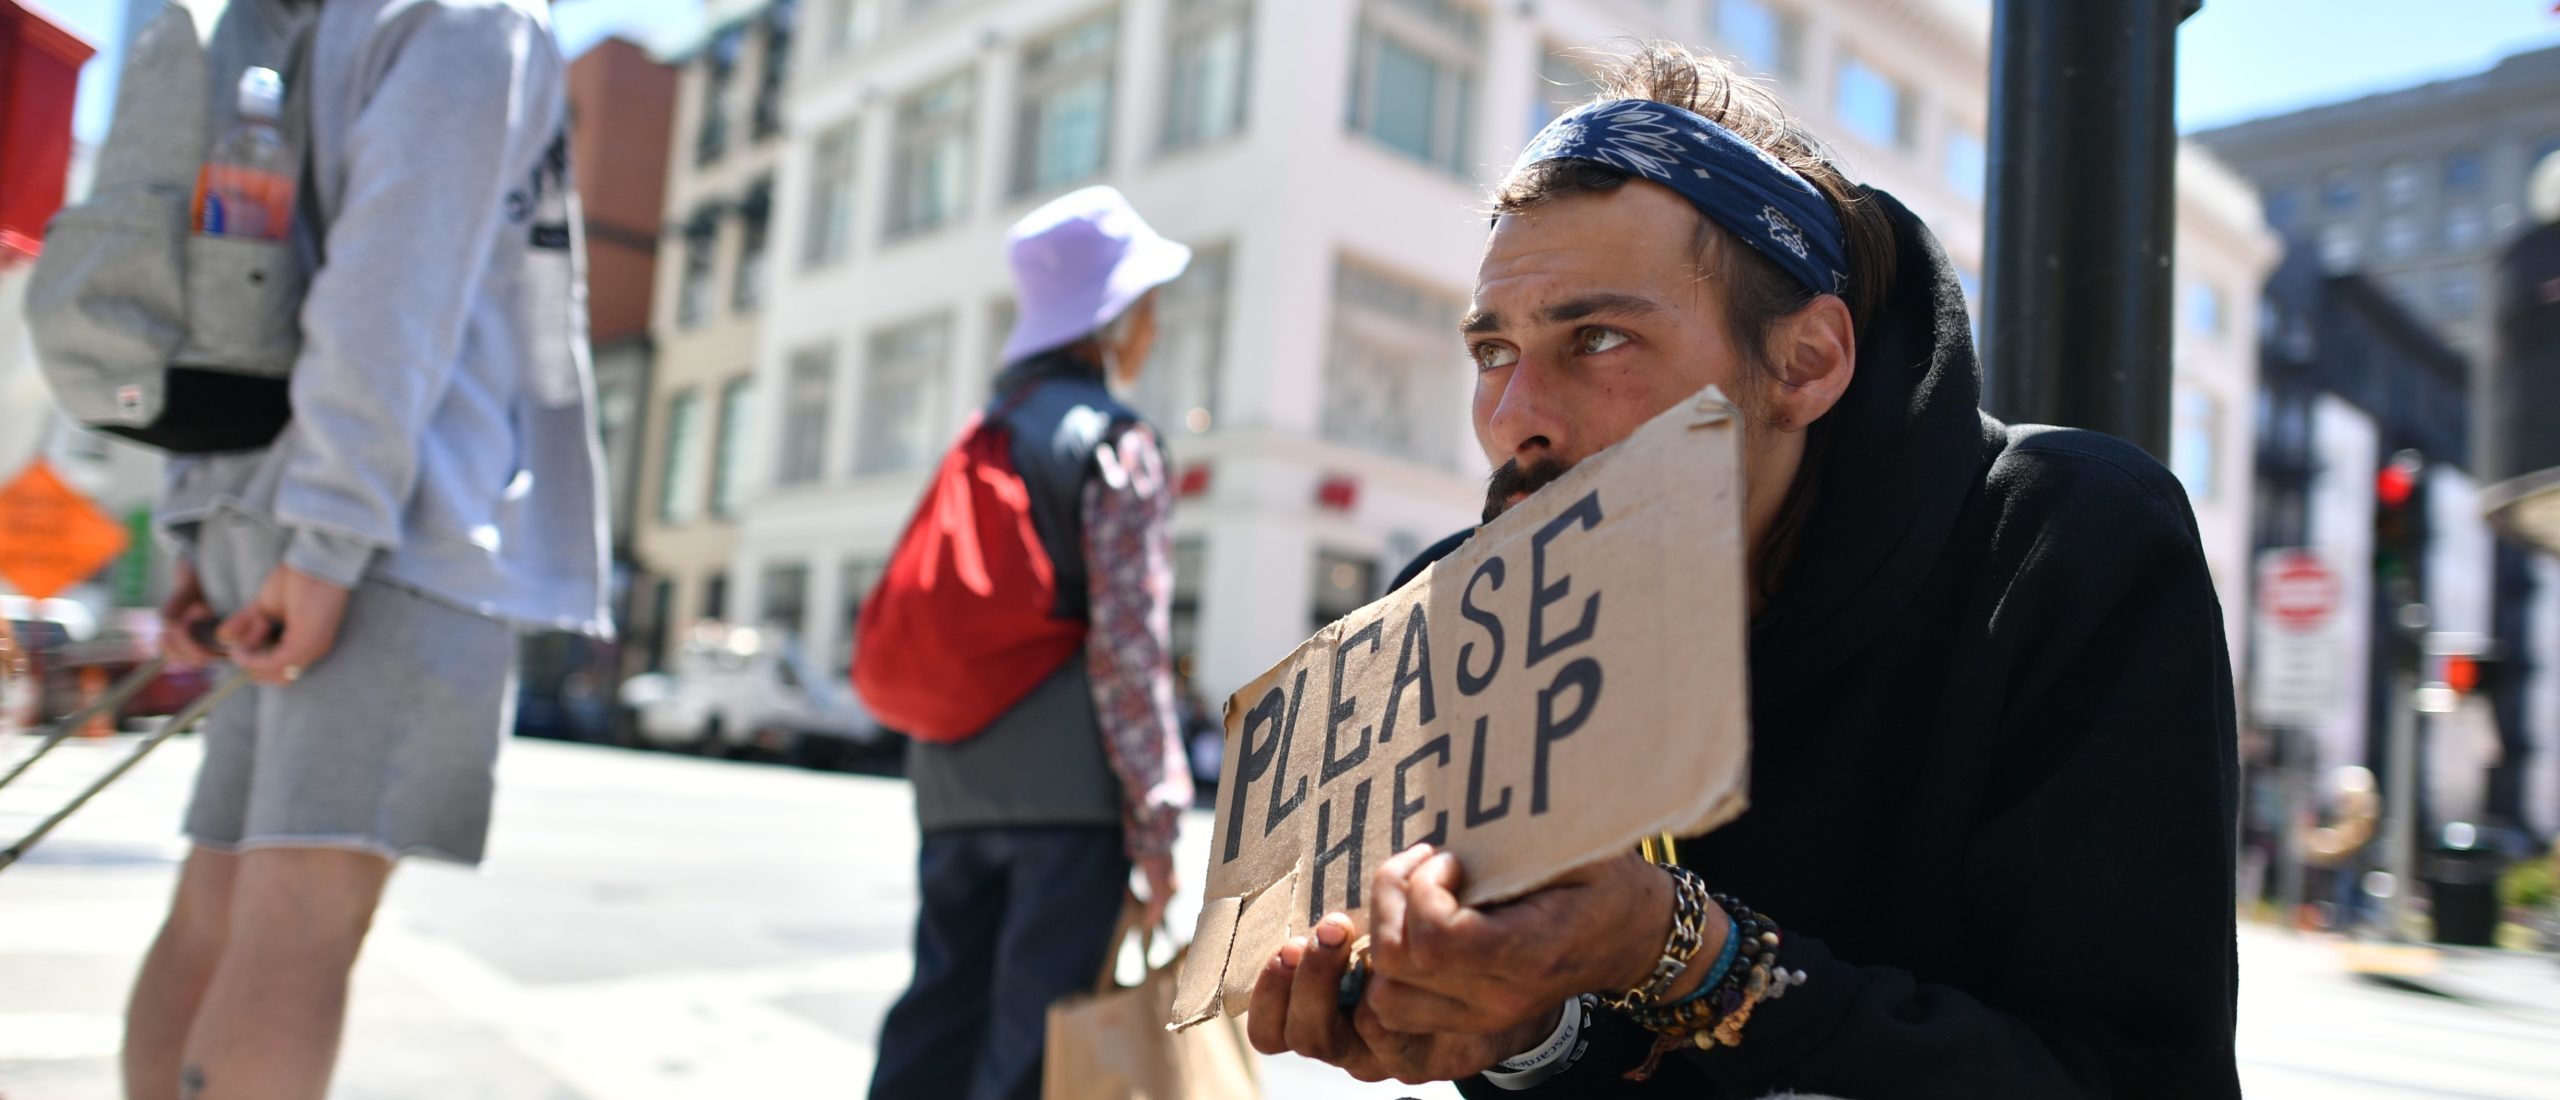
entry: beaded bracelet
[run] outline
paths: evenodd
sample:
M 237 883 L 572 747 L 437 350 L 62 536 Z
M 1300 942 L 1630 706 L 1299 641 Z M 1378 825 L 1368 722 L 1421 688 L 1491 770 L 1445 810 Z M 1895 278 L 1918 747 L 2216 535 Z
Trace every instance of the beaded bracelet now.
M 1647 1080 L 1665 1054 L 1686 1044 L 1702 1049 L 1739 1045 L 1743 1030 L 1760 1002 L 1779 998 L 1808 979 L 1804 971 L 1785 969 L 1777 964 L 1782 935 L 1776 924 L 1728 895 L 1716 894 L 1712 899 L 1732 920 L 1726 949 L 1738 956 L 1694 993 L 1672 1004 L 1646 1008 L 1630 1013 L 1638 1025 L 1659 1035 L 1647 1061 L 1625 1076 L 1632 1081 Z

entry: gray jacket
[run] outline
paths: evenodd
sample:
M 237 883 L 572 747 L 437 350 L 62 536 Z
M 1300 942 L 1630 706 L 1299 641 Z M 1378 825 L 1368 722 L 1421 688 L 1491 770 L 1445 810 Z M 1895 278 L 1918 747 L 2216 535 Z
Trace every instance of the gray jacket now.
M 301 310 L 303 345 L 290 382 L 294 421 L 268 449 L 173 463 L 160 521 L 180 529 L 223 506 L 269 519 L 293 532 L 286 564 L 339 584 L 372 574 L 458 606 L 523 625 L 607 634 L 603 498 L 585 325 L 583 246 L 567 165 L 565 68 L 542 0 L 333 0 L 322 8 L 311 65 L 313 172 L 321 258 Z

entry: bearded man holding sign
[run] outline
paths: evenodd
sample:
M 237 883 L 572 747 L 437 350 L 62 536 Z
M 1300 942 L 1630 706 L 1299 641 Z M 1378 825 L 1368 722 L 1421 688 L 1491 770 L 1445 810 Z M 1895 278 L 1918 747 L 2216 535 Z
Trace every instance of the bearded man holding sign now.
M 1676 862 L 1607 858 L 1497 903 L 1469 904 L 1468 866 L 1440 847 L 1419 843 L 1368 869 L 1364 925 L 1331 911 L 1248 975 L 1251 1038 L 1267 1054 L 1294 1049 L 1370 1080 L 1459 1080 L 1470 1095 L 1755 1097 L 1787 1090 L 1855 1097 L 2236 1096 L 2232 882 L 2234 701 L 2219 608 L 2180 485 L 2138 448 L 2092 433 L 2002 424 L 1977 412 L 1980 381 L 1957 279 L 1930 233 L 1890 196 L 1848 182 L 1762 92 L 1718 62 L 1657 46 L 1603 74 L 1607 96 L 1550 124 L 1503 182 L 1465 337 L 1478 372 L 1473 421 L 1494 473 L 1487 522 L 1712 384 L 1733 397 L 1743 419 L 1743 537 L 1748 563 L 1749 809 L 1717 831 L 1678 842 Z

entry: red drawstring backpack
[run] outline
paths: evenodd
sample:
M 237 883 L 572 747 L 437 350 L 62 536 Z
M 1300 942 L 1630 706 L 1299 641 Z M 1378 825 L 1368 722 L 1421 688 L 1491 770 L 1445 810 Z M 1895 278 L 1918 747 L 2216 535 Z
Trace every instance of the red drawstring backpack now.
M 1011 436 L 1000 411 L 973 419 L 947 453 L 859 617 L 853 684 L 865 704 L 884 725 L 923 742 L 948 743 L 964 740 L 988 726 L 1081 650 L 1089 625 L 1054 617 L 1058 594 L 1055 569 L 1033 521 L 1030 492 L 1013 461 Z

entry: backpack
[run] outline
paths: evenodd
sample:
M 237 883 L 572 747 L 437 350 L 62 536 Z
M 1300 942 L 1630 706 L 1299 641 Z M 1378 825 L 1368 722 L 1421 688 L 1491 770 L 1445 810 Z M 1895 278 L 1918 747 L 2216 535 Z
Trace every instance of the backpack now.
M 230 0 L 208 34 L 187 2 L 172 0 L 141 30 L 124 64 L 108 138 L 98 152 L 90 194 L 55 217 L 28 286 L 24 308 L 41 369 L 63 411 L 89 427 L 179 455 L 255 449 L 271 442 L 291 417 L 287 378 L 301 348 L 297 314 L 315 257 L 303 255 L 295 240 L 317 241 L 310 181 L 308 55 L 318 5 L 273 0 Z M 303 162 L 292 241 L 193 233 L 193 203 L 198 177 L 216 138 L 236 121 L 239 77 L 251 65 L 275 69 L 285 76 L 284 137 Z
M 1033 519 L 1031 490 L 1014 464 L 1009 402 L 971 420 L 942 461 L 872 593 L 861 606 L 852 679 L 866 707 L 888 727 L 930 744 L 961 742 L 993 723 L 1081 650 L 1089 624 L 1057 617 L 1057 572 Z

